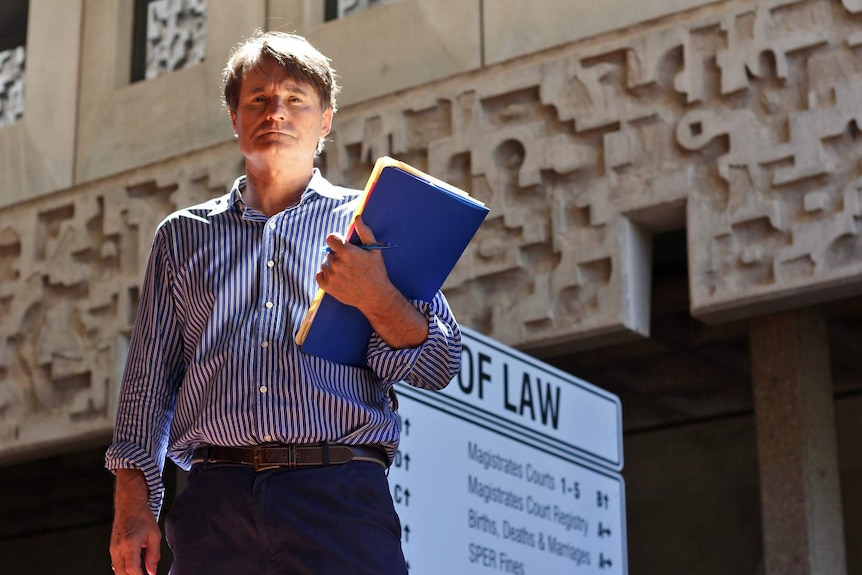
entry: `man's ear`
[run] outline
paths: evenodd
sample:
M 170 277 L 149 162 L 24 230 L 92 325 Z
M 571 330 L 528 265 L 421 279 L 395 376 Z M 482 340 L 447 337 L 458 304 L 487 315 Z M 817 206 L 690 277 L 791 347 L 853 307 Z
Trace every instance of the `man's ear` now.
M 322 130 L 321 137 L 324 137 L 330 134 L 334 114 L 332 108 L 328 106 L 323 112 Z
M 235 136 L 237 135 L 236 124 L 236 114 L 234 110 L 229 110 L 229 115 L 231 119 L 232 126 Z

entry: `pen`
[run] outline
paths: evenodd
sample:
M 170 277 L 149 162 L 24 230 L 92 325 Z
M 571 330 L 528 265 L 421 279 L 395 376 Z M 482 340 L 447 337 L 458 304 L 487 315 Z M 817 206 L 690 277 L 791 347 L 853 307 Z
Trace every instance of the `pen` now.
M 379 242 L 377 243 L 356 245 L 356 246 L 368 251 L 380 250 L 392 248 L 397 247 L 397 244 L 389 242 Z M 328 245 L 321 248 L 322 253 L 329 254 L 331 250 Z
M 366 244 L 362 244 L 358 246 L 365 250 L 370 250 L 368 251 L 387 249 L 396 247 L 398 245 L 390 242 L 377 242 L 379 243 Z

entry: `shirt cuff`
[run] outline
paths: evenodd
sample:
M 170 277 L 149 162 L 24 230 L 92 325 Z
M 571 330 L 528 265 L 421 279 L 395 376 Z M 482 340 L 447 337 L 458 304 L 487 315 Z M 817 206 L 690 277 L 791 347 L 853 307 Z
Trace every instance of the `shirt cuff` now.
M 388 345 L 377 333 L 373 332 L 369 342 L 367 358 L 368 365 L 387 381 L 392 382 L 400 381 L 405 378 L 419 358 L 425 345 L 435 337 L 439 336 L 439 330 L 433 317 L 430 303 L 420 300 L 408 300 L 411 304 L 425 316 L 428 321 L 429 334 L 425 341 L 417 347 L 396 349 Z
M 105 467 L 114 473 L 117 469 L 139 469 L 144 475 L 148 490 L 148 504 L 156 519 L 158 519 L 164 496 L 164 484 L 161 477 L 162 469 L 145 450 L 132 443 L 114 443 L 107 449 L 105 460 Z

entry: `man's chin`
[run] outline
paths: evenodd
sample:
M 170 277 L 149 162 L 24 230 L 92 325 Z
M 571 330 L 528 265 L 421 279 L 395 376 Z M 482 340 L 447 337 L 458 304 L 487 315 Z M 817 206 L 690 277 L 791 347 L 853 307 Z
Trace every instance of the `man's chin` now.
M 246 149 L 243 154 L 247 160 L 259 166 L 268 165 L 279 165 L 283 166 L 286 162 L 292 163 L 297 162 L 303 163 L 306 157 L 313 158 L 313 152 L 304 151 L 300 150 L 298 146 L 289 144 L 285 142 L 270 142 L 266 143 L 260 142 L 251 149 Z

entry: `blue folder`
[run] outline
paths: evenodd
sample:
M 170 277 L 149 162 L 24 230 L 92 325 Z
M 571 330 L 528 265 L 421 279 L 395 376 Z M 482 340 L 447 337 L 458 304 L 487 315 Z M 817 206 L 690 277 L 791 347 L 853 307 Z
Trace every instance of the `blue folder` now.
M 430 301 L 441 287 L 488 213 L 488 208 L 465 193 L 404 163 L 388 157 L 381 157 L 376 163 L 353 219 L 361 213 L 364 222 L 371 228 L 377 241 L 396 245 L 381 251 L 390 280 L 407 299 Z M 338 363 L 359 366 L 366 366 L 366 351 L 372 331 L 371 325 L 357 308 L 343 304 L 320 289 L 295 339 L 304 352 Z M 346 234 L 348 242 L 360 244 L 351 222 Z

